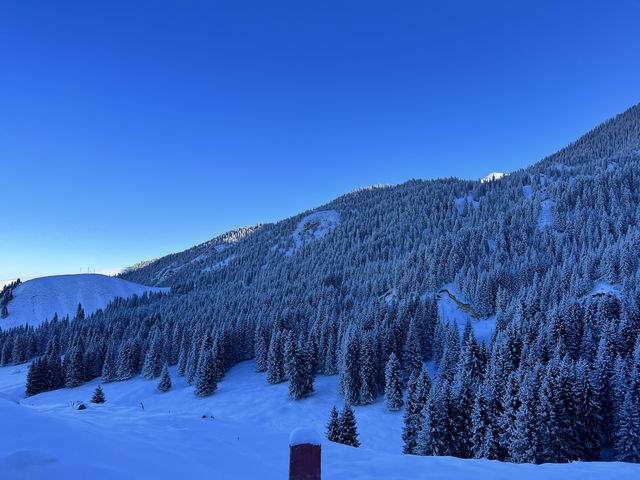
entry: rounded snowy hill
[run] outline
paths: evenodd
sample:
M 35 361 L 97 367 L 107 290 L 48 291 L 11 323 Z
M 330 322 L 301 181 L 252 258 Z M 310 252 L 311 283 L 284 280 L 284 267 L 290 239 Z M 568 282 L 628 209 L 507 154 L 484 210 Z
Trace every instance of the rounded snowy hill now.
M 72 319 L 75 314 L 79 302 L 87 315 L 103 307 L 116 297 L 129 297 L 135 294 L 140 295 L 147 292 L 169 291 L 165 288 L 149 287 L 118 278 L 99 274 L 72 274 L 42 277 L 29 280 L 16 287 L 13 292 L 13 298 L 8 305 L 8 317 L 0 320 L 0 326 L 3 330 L 27 323 L 34 326 L 38 325 L 46 319 L 51 319 L 56 312 L 60 318 L 68 314 Z

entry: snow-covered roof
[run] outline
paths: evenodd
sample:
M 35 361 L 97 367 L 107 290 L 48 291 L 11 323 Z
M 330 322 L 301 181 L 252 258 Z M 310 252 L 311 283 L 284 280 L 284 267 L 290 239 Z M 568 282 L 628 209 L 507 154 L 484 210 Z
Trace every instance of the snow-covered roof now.
M 289 444 L 291 446 L 301 445 L 306 444 L 317 445 L 321 445 L 321 437 L 317 431 L 317 430 L 310 428 L 299 428 L 292 431 L 290 435 Z

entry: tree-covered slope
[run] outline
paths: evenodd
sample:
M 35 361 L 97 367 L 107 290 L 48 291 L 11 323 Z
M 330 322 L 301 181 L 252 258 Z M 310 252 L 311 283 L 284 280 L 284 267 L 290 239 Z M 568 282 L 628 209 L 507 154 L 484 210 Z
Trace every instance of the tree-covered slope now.
M 104 382 L 129 379 L 140 371 L 146 379 L 157 378 L 164 363 L 175 366 L 199 396 L 215 394 L 217 384 L 235 363 L 252 357 L 270 384 L 288 380 L 290 397 L 295 400 L 311 393 L 315 374 L 340 375 L 340 392 L 350 405 L 369 404 L 383 394 L 390 410 L 405 406 L 405 453 L 485 458 L 537 463 L 614 458 L 640 462 L 640 288 L 638 263 L 640 248 L 640 106 L 635 106 L 535 165 L 493 181 L 414 180 L 392 187 L 373 187 L 351 192 L 325 205 L 280 222 L 233 231 L 189 250 L 136 266 L 122 277 L 141 284 L 171 287 L 171 293 L 119 299 L 80 322 L 63 320 L 0 333 L 0 363 L 20 363 L 36 356 L 29 379 L 30 393 L 78 384 L 101 375 Z M 444 295 L 473 317 L 493 319 L 495 330 L 486 343 L 477 340 L 471 322 L 462 331 L 442 307 Z M 435 375 L 426 375 L 426 361 L 435 369 Z
M 320 239 L 309 235 L 302 244 L 295 235 L 311 211 L 274 224 L 266 224 L 230 232 L 189 250 L 140 265 L 123 274 L 123 278 L 145 284 L 175 286 L 194 285 L 196 289 L 222 284 L 256 288 L 257 283 L 279 291 L 298 288 L 291 275 L 306 281 L 305 291 L 334 289 L 358 302 L 365 302 L 396 288 L 401 298 L 432 293 L 445 284 L 453 281 L 484 317 L 494 313 L 499 289 L 512 296 L 535 281 L 548 284 L 560 270 L 570 268 L 571 285 L 546 285 L 542 293 L 556 304 L 565 293 L 575 297 L 588 293 L 597 279 L 604 276 L 612 283 L 621 283 L 636 271 L 638 256 L 632 251 L 638 248 L 638 167 L 640 160 L 640 107 L 635 107 L 598 127 L 564 149 L 529 168 L 491 182 L 473 182 L 454 179 L 426 181 L 413 180 L 395 187 L 374 187 L 350 193 L 318 208 L 313 212 L 335 212 L 339 219 Z

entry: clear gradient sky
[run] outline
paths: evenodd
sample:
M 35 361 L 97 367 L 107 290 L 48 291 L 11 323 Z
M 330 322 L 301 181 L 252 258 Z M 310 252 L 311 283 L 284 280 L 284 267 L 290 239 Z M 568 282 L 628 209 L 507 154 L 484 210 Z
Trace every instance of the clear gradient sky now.
M 485 2 L 373 1 L 125 1 L 19 1 L 0 4 L 0 195 L 4 204 L 0 216 L 0 279 L 115 267 L 181 250 L 238 226 L 282 219 L 321 204 L 355 188 L 378 183 L 396 184 L 411 178 L 459 177 L 476 179 L 493 171 L 510 172 L 552 153 L 602 121 L 640 101 L 640 2 L 532 1 Z

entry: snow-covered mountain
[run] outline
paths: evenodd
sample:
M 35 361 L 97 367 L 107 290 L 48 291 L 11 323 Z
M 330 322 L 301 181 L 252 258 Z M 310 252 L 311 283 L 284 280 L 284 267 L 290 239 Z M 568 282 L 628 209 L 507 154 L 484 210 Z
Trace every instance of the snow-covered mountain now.
M 140 284 L 171 288 L 170 293 L 117 300 L 81 321 L 47 323 L 35 329 L 18 328 L 0 331 L 0 366 L 16 374 L 18 401 L 43 413 L 61 414 L 78 428 L 76 413 L 57 408 L 71 399 L 84 400 L 99 380 L 115 405 L 89 409 L 86 416 L 116 437 L 132 417 L 147 440 L 161 451 L 168 447 L 154 430 L 157 421 L 169 426 L 176 444 L 192 430 L 200 432 L 184 447 L 202 453 L 196 440 L 211 441 L 211 431 L 181 417 L 206 408 L 219 409 L 221 442 L 213 442 L 223 458 L 252 459 L 260 445 L 279 458 L 272 446 L 285 436 L 273 423 L 308 416 L 318 427 L 329 403 L 347 402 L 356 408 L 364 443 L 357 453 L 343 456 L 346 447 L 329 444 L 329 471 L 334 478 L 374 476 L 371 466 L 396 465 L 398 477 L 412 477 L 442 466 L 442 477 L 462 478 L 470 472 L 477 477 L 579 475 L 596 478 L 638 475 L 637 465 L 576 463 L 566 466 L 515 466 L 494 462 L 539 463 L 609 460 L 640 462 L 640 388 L 640 108 L 639 104 L 592 130 L 570 145 L 530 167 L 490 181 L 446 179 L 361 189 L 280 222 L 238 229 L 187 250 L 137 265 L 119 277 Z M 379 422 L 391 428 L 388 442 L 412 456 L 388 453 L 367 433 Z M 166 362 L 177 387 L 163 398 L 154 389 Z M 31 456 L 12 450 L 17 464 L 69 457 L 62 453 Z M 24 364 L 32 359 L 28 398 L 23 398 Z M 270 418 L 248 397 L 255 394 L 256 401 L 281 395 L 267 402 Z M 193 453 L 194 473 L 209 461 L 203 454 Z M 265 425 L 265 431 L 245 445 L 240 439 Z M 124 444 L 134 449 L 141 439 L 127 436 Z M 152 412 L 137 411 L 141 400 Z M 269 476 L 279 467 L 264 464 Z M 180 448 L 178 453 L 189 460 L 191 453 Z M 235 416 L 234 407 L 248 410 Z M 486 459 L 462 461 L 450 457 Z
M 482 183 L 497 180 L 504 177 L 506 175 L 505 173 L 497 172 L 493 172 L 478 180 Z
M 80 302 L 85 314 L 90 314 L 104 307 L 116 297 L 126 298 L 135 295 L 141 295 L 145 292 L 168 291 L 166 288 L 149 287 L 114 277 L 98 274 L 71 274 L 40 277 L 25 281 L 16 287 L 13 291 L 13 299 L 7 304 L 8 316 L 0 320 L 0 326 L 3 330 L 26 324 L 36 326 L 47 319 L 51 320 L 56 312 L 59 318 L 67 316 L 73 318 Z

